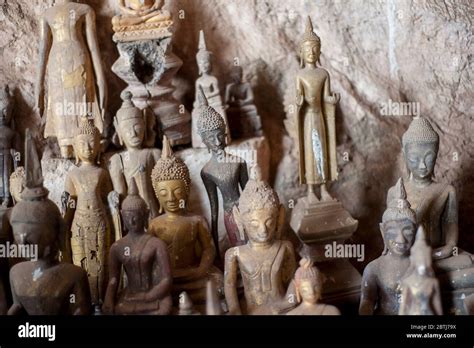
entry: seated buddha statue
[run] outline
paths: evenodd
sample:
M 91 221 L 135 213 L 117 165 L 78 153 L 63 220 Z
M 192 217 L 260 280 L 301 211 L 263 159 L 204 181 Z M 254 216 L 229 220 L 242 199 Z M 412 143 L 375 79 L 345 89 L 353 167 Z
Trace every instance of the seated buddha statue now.
M 287 295 L 287 291 L 292 280 L 296 267 L 296 261 L 293 247 L 291 242 L 275 239 L 279 226 L 283 224 L 285 212 L 279 201 L 278 195 L 268 184 L 260 180 L 250 180 L 247 184 L 240 197 L 238 207 L 233 208 L 235 220 L 239 229 L 245 232 L 249 239 L 246 244 L 228 249 L 225 255 L 225 275 L 224 282 L 225 296 L 230 314 L 235 315 L 245 314 L 252 315 L 272 315 L 279 314 L 290 307 Z M 245 300 L 241 305 L 238 293 L 238 276 L 240 272 L 244 289 Z
M 449 184 L 434 181 L 434 171 L 438 154 L 439 144 L 439 137 L 428 120 L 422 117 L 415 117 L 402 138 L 402 149 L 409 176 L 405 183 L 407 198 L 416 214 L 417 224 L 423 225 L 428 243 L 433 249 L 434 269 L 443 291 L 474 289 L 474 265 L 473 256 L 457 247 L 459 234 L 458 227 L 458 203 L 455 188 Z M 392 200 L 395 189 L 389 189 L 387 200 Z
M 113 17 L 112 22 L 114 29 L 137 26 L 142 24 L 162 22 L 171 20 L 171 16 L 169 12 L 161 9 L 163 5 L 164 0 L 126 0 L 119 0 L 118 3 L 120 10 L 123 14 Z
M 164 136 L 162 156 L 157 162 L 151 174 L 154 190 L 164 214 L 153 219 L 149 226 L 149 233 L 161 239 L 167 246 L 170 258 L 173 281 L 173 295 L 176 300 L 180 293 L 185 290 L 195 304 L 203 304 L 206 299 L 206 285 L 209 278 L 213 279 L 220 289 L 222 285 L 222 273 L 213 264 L 216 254 L 205 218 L 188 212 L 186 208 L 187 201 L 190 191 L 191 181 L 188 169 L 184 162 L 173 154 L 168 139 Z
M 128 195 L 122 204 L 121 213 L 124 227 L 127 235 L 113 244 L 110 251 L 109 280 L 103 310 L 108 314 L 141 315 L 166 315 L 171 313 L 172 305 L 171 290 L 172 280 L 167 249 L 163 241 L 147 233 L 145 227 L 148 215 L 148 207 L 145 201 L 139 196 L 137 186 L 134 179 L 132 178 Z M 124 289 L 118 295 L 122 265 L 127 277 L 127 283 Z
M 44 188 L 41 169 L 36 151 L 32 142 L 31 136 L 27 129 L 25 159 L 26 183 L 20 200 L 11 211 L 10 221 L 13 231 L 15 242 L 24 249 L 32 248 L 37 251 L 37 255 L 29 261 L 18 263 L 11 268 L 10 275 L 11 288 L 13 297 L 13 304 L 8 311 L 9 315 L 27 314 L 32 315 L 85 315 L 91 313 L 91 302 L 89 284 L 86 273 L 81 267 L 65 262 L 60 262 L 58 256 L 61 248 L 65 259 L 64 246 L 65 237 L 64 222 L 60 212 L 56 205 L 47 198 L 48 190 Z
M 410 204 L 406 199 L 406 195 L 402 179 L 400 177 L 393 191 L 392 199 L 383 215 L 380 227 L 383 237 L 385 247 L 381 256 L 371 262 L 365 267 L 362 278 L 361 293 L 359 312 L 360 315 L 396 315 L 399 313 L 401 290 L 401 283 L 406 273 L 410 266 L 410 249 L 415 241 L 416 229 L 416 219 L 415 212 L 410 208 Z

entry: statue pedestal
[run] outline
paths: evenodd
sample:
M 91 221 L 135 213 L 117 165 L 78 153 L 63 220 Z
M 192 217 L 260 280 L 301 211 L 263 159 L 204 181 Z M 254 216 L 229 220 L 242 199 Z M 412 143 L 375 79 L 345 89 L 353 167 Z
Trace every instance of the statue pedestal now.
M 172 80 L 182 65 L 182 60 L 173 53 L 171 41 L 172 35 L 170 22 L 170 27 L 157 32 L 154 39 L 132 41 L 129 37 L 126 42 L 118 40 L 117 45 L 120 57 L 112 66 L 112 71 L 129 85 L 126 89 L 133 93 L 133 102 L 138 108 L 151 110 L 156 117 L 158 136 L 160 140 L 166 134 L 172 146 L 189 144 L 191 140 L 191 117 L 188 111 L 174 98 L 173 93 L 175 89 L 172 85 Z
M 298 237 L 301 243 L 299 251 L 300 256 L 311 259 L 325 277 L 323 287 L 322 302 L 335 305 L 341 310 L 345 312 L 353 311 L 359 303 L 360 297 L 361 275 L 348 260 L 346 255 L 339 255 L 334 249 L 328 256 L 328 249 L 333 249 L 337 245 L 342 246 L 347 239 L 351 237 L 356 230 L 359 222 L 352 217 L 338 200 L 330 201 L 311 202 L 305 197 L 298 201 L 293 211 L 290 222 L 291 227 Z

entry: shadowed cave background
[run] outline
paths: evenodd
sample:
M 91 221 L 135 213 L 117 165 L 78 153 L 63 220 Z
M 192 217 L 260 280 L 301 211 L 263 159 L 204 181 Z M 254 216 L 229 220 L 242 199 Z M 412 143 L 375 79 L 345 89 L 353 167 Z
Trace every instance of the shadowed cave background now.
M 468 0 L 431 0 L 427 1 L 395 0 L 335 0 L 167 0 L 165 6 L 174 16 L 176 30 L 173 40 L 174 52 L 185 62 L 176 79 L 177 96 L 191 112 L 194 95 L 194 81 L 199 76 L 195 60 L 199 30 L 204 29 L 209 50 L 214 52 L 214 72 L 220 80 L 222 95 L 235 57 L 244 68 L 244 74 L 253 86 L 257 105 L 271 148 L 271 180 L 277 189 L 283 204 L 298 198 L 303 192 L 298 186 L 296 163 L 290 154 L 292 142 L 284 127 L 285 107 L 290 101 L 294 75 L 299 66 L 299 45 L 303 35 L 307 15 L 311 15 L 317 33 L 322 41 L 321 65 L 331 73 L 333 91 L 341 94 L 337 117 L 340 180 L 330 185 L 330 190 L 359 221 L 359 228 L 351 242 L 366 244 L 365 262 L 354 265 L 360 270 L 370 260 L 381 254 L 382 242 L 378 225 L 384 210 L 387 191 L 405 171 L 401 153 L 400 139 L 410 122 L 410 116 L 383 116 L 380 108 L 391 101 L 420 103 L 421 115 L 429 118 L 441 139 L 439 156 L 435 174 L 438 181 L 453 183 L 457 190 L 460 204 L 460 247 L 474 253 L 474 142 L 473 31 L 474 5 Z M 38 18 L 43 11 L 55 1 L 0 0 L 0 81 L 2 85 L 8 83 L 15 94 L 16 107 L 14 113 L 17 128 L 23 136 L 25 128 L 31 128 L 47 155 L 56 147 L 54 140 L 42 140 L 40 131 L 42 126 L 40 117 L 34 110 L 34 87 L 38 56 Z M 119 11 L 115 0 L 81 0 L 93 7 L 97 14 L 98 37 L 109 88 L 109 121 L 122 103 L 119 96 L 126 85 L 109 69 L 119 56 L 112 38 L 111 17 Z M 348 162 L 343 159 L 345 153 L 350 156 Z

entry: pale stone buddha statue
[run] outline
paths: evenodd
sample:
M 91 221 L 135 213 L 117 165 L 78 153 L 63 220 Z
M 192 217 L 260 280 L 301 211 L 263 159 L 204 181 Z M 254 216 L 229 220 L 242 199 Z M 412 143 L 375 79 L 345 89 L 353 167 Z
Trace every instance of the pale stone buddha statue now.
M 439 137 L 428 120 L 422 117 L 415 117 L 402 139 L 403 153 L 409 176 L 405 184 L 407 199 L 416 213 L 417 223 L 423 226 L 426 232 L 427 241 L 433 249 L 434 269 L 440 281 L 442 290 L 474 289 L 474 267 L 473 256 L 457 247 L 459 234 L 458 227 L 458 204 L 455 190 L 453 186 L 445 183 L 438 183 L 433 180 L 434 172 L 439 146 Z M 392 200 L 395 189 L 389 189 L 387 200 Z
M 168 11 L 161 9 L 165 0 L 118 0 L 119 9 L 123 13 L 112 18 L 112 22 L 115 31 L 121 28 L 131 27 L 128 29 L 133 29 L 134 26 L 143 27 L 143 24 L 157 23 L 171 20 L 171 15 Z
M 163 240 L 168 248 L 173 278 L 173 294 L 176 299 L 182 291 L 186 291 L 195 304 L 204 303 L 206 298 L 206 282 L 211 276 L 222 288 L 222 273 L 213 266 L 215 252 L 206 220 L 201 216 L 193 214 L 187 211 L 186 206 L 191 186 L 191 181 L 188 169 L 184 162 L 175 156 L 172 152 L 168 139 L 164 136 L 163 145 L 163 151 L 161 159 L 157 161 L 151 176 L 155 192 L 164 214 L 152 220 L 149 227 L 149 233 Z
M 150 218 L 156 217 L 159 213 L 158 203 L 153 191 L 151 180 L 151 173 L 156 162 L 160 158 L 161 152 L 159 149 L 151 148 L 155 141 L 155 134 L 149 126 L 151 121 L 148 116 L 135 106 L 132 101 L 132 93 L 128 91 L 124 91 L 121 95 L 123 102 L 122 106 L 114 119 L 114 125 L 121 144 L 125 146 L 125 150 L 115 154 L 110 158 L 109 165 L 109 169 L 114 189 L 114 191 L 118 192 L 122 201 L 126 197 L 128 190 L 128 185 L 131 181 L 132 177 L 135 179 L 140 195 L 148 205 L 150 212 Z
M 22 195 L 22 200 L 16 204 L 12 211 L 10 219 L 16 243 L 26 248 L 31 247 L 37 247 L 38 259 L 19 263 L 12 267 L 10 274 L 11 288 L 14 302 L 7 314 L 14 315 L 26 313 L 30 315 L 85 315 L 91 313 L 91 303 L 87 273 L 78 266 L 58 261 L 59 250 L 63 249 L 65 236 L 64 222 L 57 206 L 47 198 L 48 192 L 43 186 L 40 164 L 29 133 L 27 129 L 26 140 L 26 185 Z
M 64 193 L 66 206 L 64 207 L 66 224 L 70 226 L 72 259 L 74 264 L 81 267 L 87 272 L 90 286 L 93 306 L 94 305 L 98 311 L 105 297 L 108 252 L 113 240 L 110 221 L 110 217 L 107 207 L 107 196 L 113 190 L 109 172 L 99 166 L 98 160 L 101 145 L 99 131 L 90 119 L 82 118 L 74 144 L 74 149 L 78 164 L 67 174 Z
M 288 303 L 287 292 L 296 268 L 294 249 L 290 242 L 276 239 L 275 236 L 279 227 L 284 221 L 284 209 L 280 204 L 277 194 L 268 184 L 262 181 L 249 180 L 239 200 L 239 206 L 234 208 L 234 217 L 240 229 L 245 232 L 249 240 L 247 244 L 228 249 L 225 255 L 225 275 L 224 282 L 226 299 L 230 314 L 270 315 L 278 314 L 289 307 Z M 238 293 L 238 277 L 239 271 L 242 278 L 245 298 L 245 303 L 240 304 Z
M 380 227 L 383 237 L 385 247 L 382 255 L 368 264 L 363 273 L 361 289 L 361 297 L 359 311 L 360 315 L 370 315 L 374 314 L 383 315 L 397 315 L 399 311 L 401 291 L 401 283 L 410 265 L 410 249 L 415 241 L 416 229 L 416 219 L 415 212 L 410 208 L 410 204 L 406 199 L 406 195 L 402 179 L 400 178 L 395 187 L 392 199 L 383 215 Z
M 402 290 L 399 315 L 443 315 L 441 300 L 441 294 L 438 280 L 435 276 L 432 266 L 432 250 L 427 243 L 424 229 L 421 225 L 417 232 L 416 239 L 410 254 L 411 265 L 406 277 L 401 284 Z
M 110 257 L 109 280 L 104 307 L 104 312 L 108 314 L 141 315 L 166 315 L 171 313 L 172 307 L 171 289 L 172 285 L 172 279 L 168 252 L 166 244 L 161 240 L 146 232 L 146 225 L 148 214 L 148 208 L 145 202 L 138 194 L 138 190 L 133 177 L 128 195 L 122 204 L 121 212 L 124 228 L 128 232 L 125 237 L 115 242 L 110 249 Z M 119 291 L 121 272 L 123 266 L 126 275 L 127 283 L 124 289 Z
M 317 65 L 320 56 L 321 44 L 320 38 L 314 33 L 313 26 L 309 16 L 304 39 L 301 44 L 301 67 L 296 78 L 297 133 L 300 159 L 300 183 L 308 185 L 308 196 L 315 200 L 314 185 L 321 185 L 321 199 L 326 200 L 332 200 L 327 190 L 327 183 L 337 179 L 336 137 L 335 130 L 335 107 L 341 96 L 332 93 L 329 73 Z
M 199 97 L 203 106 L 201 109 L 201 114 L 197 124 L 197 128 L 201 138 L 205 145 L 211 153 L 211 157 L 201 171 L 201 177 L 207 192 L 211 211 L 211 231 L 216 247 L 218 261 L 221 260 L 219 246 L 218 229 L 219 207 L 218 189 L 222 197 L 224 223 L 226 230 L 228 239 L 231 247 L 242 245 L 246 243 L 246 237 L 239 230 L 234 219 L 233 209 L 238 203 L 241 190 L 243 190 L 248 180 L 248 173 L 246 161 L 241 158 L 230 154 L 225 150 L 226 146 L 226 126 L 225 121 L 221 115 L 209 104 L 206 97 L 200 88 Z
M 313 262 L 304 258 L 300 262 L 300 266 L 296 271 L 294 278 L 297 299 L 300 304 L 294 309 L 288 312 L 287 315 L 340 315 L 340 311 L 335 306 L 319 303 L 322 292 L 322 276 L 318 269 L 313 264 Z

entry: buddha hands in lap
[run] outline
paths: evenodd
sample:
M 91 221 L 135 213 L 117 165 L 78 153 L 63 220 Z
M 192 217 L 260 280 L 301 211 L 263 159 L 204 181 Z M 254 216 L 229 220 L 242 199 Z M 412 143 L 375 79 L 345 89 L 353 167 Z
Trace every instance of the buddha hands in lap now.
M 149 227 L 149 232 L 164 241 L 168 248 L 170 256 L 173 281 L 173 295 L 176 299 L 182 291 L 186 291 L 195 304 L 204 303 L 206 298 L 206 284 L 209 277 L 213 278 L 218 287 L 222 287 L 222 273 L 213 266 L 215 254 L 206 220 L 201 216 L 187 212 L 186 205 L 191 185 L 189 171 L 184 162 L 173 155 L 168 139 L 164 136 L 162 158 L 158 160 L 152 173 L 152 179 L 154 190 L 164 214 L 152 220 Z

